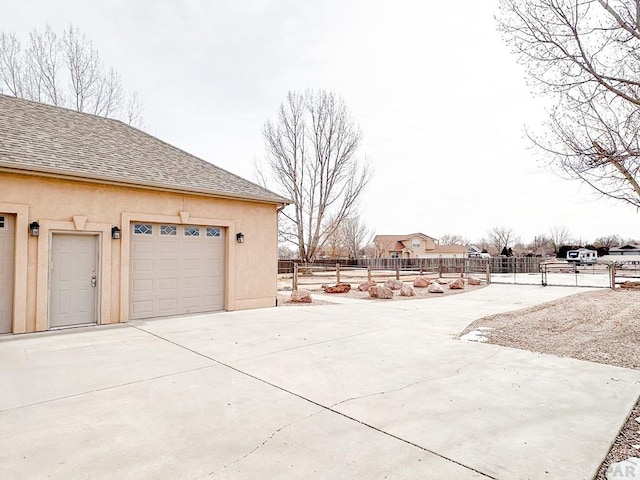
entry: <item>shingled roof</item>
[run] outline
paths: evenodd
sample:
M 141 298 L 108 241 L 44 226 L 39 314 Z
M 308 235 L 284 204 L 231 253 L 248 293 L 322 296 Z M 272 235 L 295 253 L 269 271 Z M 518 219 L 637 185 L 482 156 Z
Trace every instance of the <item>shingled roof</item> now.
M 0 94 L 0 169 L 29 173 L 37 173 L 103 182 L 163 189 L 281 204 L 290 203 L 287 199 L 240 177 L 170 145 L 154 137 L 119 121 L 25 100 Z

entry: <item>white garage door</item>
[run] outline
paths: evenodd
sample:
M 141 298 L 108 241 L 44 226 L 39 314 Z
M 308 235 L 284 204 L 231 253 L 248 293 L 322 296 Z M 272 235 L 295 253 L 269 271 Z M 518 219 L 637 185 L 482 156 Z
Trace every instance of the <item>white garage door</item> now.
M 12 329 L 14 278 L 14 241 L 15 227 L 14 216 L 0 213 L 0 333 L 10 333 Z
M 141 223 L 133 223 L 131 227 L 130 306 L 130 318 L 135 319 L 215 311 L 224 309 L 224 229 L 220 227 Z

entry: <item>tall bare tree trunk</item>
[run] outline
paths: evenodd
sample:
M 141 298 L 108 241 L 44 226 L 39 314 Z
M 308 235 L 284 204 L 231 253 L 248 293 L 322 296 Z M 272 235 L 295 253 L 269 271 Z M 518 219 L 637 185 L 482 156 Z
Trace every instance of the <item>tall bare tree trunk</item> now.
M 276 121 L 266 123 L 263 131 L 266 145 L 268 174 L 260 172 L 266 186 L 274 185 L 276 189 L 292 200 L 293 204 L 282 212 L 280 237 L 297 245 L 300 258 L 308 262 L 315 260 L 325 241 L 345 219 L 353 213 L 356 204 L 371 176 L 371 172 L 365 162 L 357 159 L 356 154 L 361 141 L 361 135 L 342 100 L 332 93 L 307 91 L 303 94 L 290 91 L 285 102 L 279 108 Z

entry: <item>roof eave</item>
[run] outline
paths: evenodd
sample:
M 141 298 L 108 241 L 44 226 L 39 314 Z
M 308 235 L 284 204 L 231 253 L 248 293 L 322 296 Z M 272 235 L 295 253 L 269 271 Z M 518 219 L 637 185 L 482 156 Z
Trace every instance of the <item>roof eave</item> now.
M 50 178 L 54 178 L 125 187 L 147 189 L 170 192 L 212 196 L 212 197 L 272 204 L 285 206 L 294 202 L 283 197 L 277 198 L 271 198 L 245 194 L 241 195 L 228 192 L 221 192 L 210 190 L 187 187 L 181 188 L 177 186 L 169 186 L 160 183 L 146 182 L 136 182 L 132 180 L 102 176 L 88 176 L 73 172 L 67 172 L 55 169 L 40 168 L 36 170 L 32 168 L 22 168 L 18 166 L 0 162 L 0 172 L 6 172 L 34 176 L 40 176 Z

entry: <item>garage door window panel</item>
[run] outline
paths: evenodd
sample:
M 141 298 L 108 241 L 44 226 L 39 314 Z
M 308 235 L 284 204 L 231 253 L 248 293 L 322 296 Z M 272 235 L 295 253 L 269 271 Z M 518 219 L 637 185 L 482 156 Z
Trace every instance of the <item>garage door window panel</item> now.
M 191 226 L 189 227 L 185 227 L 184 232 L 185 237 L 199 237 L 200 235 L 200 228 Z
M 164 236 L 176 236 L 177 232 L 177 227 L 173 225 L 162 225 L 160 230 L 160 234 Z
M 135 224 L 134 227 L 134 234 L 141 235 L 152 235 L 153 231 L 153 226 L 150 224 Z

